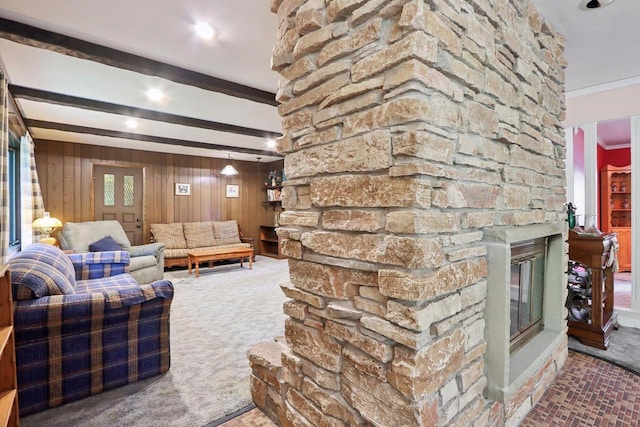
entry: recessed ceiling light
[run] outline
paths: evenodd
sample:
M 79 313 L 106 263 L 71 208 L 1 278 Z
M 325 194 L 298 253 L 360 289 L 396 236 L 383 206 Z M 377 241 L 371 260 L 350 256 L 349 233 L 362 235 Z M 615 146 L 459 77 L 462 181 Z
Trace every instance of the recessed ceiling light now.
M 266 143 L 267 147 L 271 148 L 275 148 L 277 146 L 277 142 L 276 141 L 272 139 L 268 139 Z
M 208 40 L 209 40 L 213 38 L 215 33 L 213 27 L 209 24 L 205 22 L 199 22 L 195 24 L 195 30 L 198 35 L 202 38 Z
M 125 123 L 126 127 L 130 129 L 136 129 L 138 126 L 138 122 L 136 119 L 132 118 L 128 118 Z
M 578 8 L 585 11 L 592 10 L 604 7 L 609 5 L 615 0 L 583 0 L 579 3 Z
M 151 88 L 147 90 L 146 94 L 148 98 L 149 99 L 153 101 L 157 102 L 163 99 L 164 98 L 164 94 L 161 89 L 155 88 Z

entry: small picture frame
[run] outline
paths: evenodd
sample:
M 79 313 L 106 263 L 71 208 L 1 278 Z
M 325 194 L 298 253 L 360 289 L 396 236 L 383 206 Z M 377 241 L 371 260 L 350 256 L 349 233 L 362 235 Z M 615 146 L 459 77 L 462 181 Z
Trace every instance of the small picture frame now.
M 175 194 L 178 195 L 190 195 L 190 184 L 186 183 L 176 183 L 175 186 Z
M 239 185 L 233 184 L 229 184 L 227 185 L 226 186 L 226 197 L 229 198 L 239 198 Z

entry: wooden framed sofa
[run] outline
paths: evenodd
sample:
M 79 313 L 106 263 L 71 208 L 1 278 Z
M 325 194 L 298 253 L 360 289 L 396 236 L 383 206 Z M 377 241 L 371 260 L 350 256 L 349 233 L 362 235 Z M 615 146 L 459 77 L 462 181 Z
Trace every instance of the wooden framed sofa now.
M 243 238 L 241 229 L 236 220 L 211 221 L 157 224 L 150 224 L 152 241 L 161 243 L 165 245 L 164 258 L 164 267 L 181 266 L 188 266 L 187 252 L 194 249 L 205 250 L 213 249 L 218 250 L 242 248 L 253 248 L 253 238 Z
M 172 283 L 165 279 L 141 286 L 127 271 L 130 258 L 129 252 L 124 251 L 66 254 L 56 247 L 48 244 L 33 244 L 9 260 L 14 299 L 14 319 L 18 391 L 20 416 L 24 416 L 163 373 L 167 372 L 170 366 L 169 314 L 174 291 Z

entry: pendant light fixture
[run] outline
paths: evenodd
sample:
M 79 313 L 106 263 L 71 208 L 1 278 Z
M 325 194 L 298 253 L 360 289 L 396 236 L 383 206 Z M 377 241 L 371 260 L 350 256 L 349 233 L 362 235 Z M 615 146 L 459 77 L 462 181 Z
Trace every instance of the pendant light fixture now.
M 238 172 L 231 163 L 231 158 L 229 153 L 229 163 L 221 170 L 221 174 L 227 176 L 236 175 L 239 173 Z

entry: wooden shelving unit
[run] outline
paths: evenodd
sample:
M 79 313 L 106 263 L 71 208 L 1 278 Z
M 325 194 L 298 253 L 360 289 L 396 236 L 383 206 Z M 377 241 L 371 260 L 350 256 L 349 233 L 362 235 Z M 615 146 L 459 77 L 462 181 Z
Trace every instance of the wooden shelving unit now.
M 605 233 L 616 233 L 619 246 L 618 257 L 619 271 L 631 271 L 632 262 L 631 253 L 631 220 L 632 216 L 631 201 L 631 188 L 632 184 L 630 167 L 617 167 L 608 165 L 601 170 L 601 195 L 600 199 L 601 207 L 601 230 Z
M 259 251 L 261 255 L 267 256 L 280 259 L 283 258 L 281 250 L 281 239 L 277 236 L 276 231 L 276 227 L 274 226 L 261 225 L 259 232 Z
M 266 196 L 267 200 L 266 203 L 270 203 L 279 204 L 281 201 L 282 186 L 281 185 L 277 185 L 275 186 L 266 186 L 265 189 Z
M 11 282 L 9 269 L 6 264 L 5 266 L 0 267 L 0 426 L 19 426 L 17 391 L 15 345 L 13 322 L 13 308 Z

